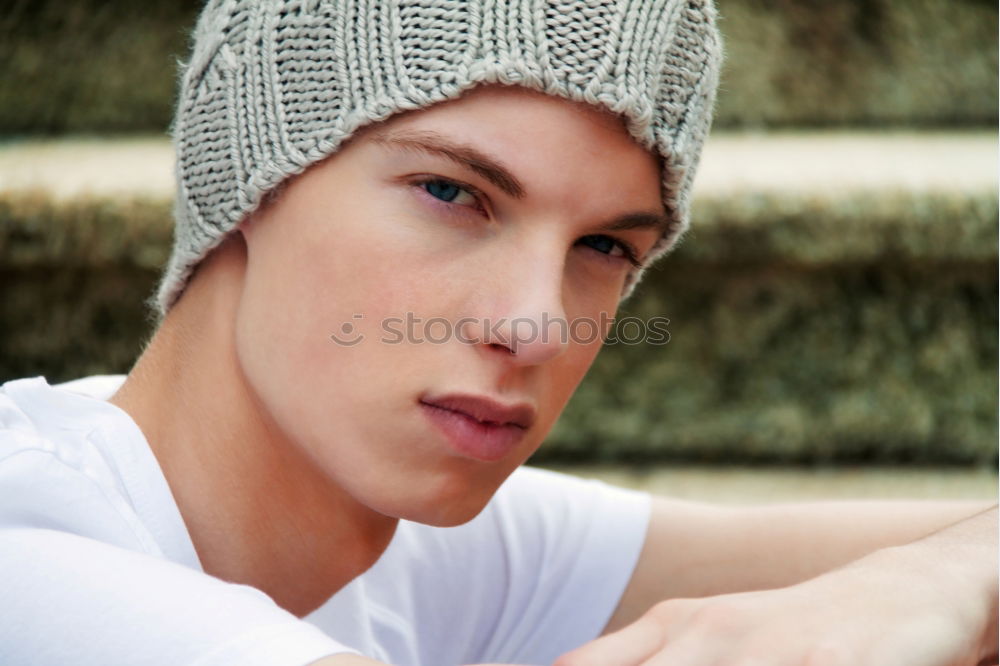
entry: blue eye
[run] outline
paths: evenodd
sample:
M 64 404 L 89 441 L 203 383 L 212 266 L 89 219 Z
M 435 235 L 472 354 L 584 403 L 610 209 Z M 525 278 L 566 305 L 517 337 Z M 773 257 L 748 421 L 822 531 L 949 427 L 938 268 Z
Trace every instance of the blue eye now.
M 460 217 L 467 219 L 468 215 L 489 216 L 488 207 L 488 198 L 482 192 L 471 185 L 439 176 L 424 175 L 416 177 L 408 183 L 410 187 L 415 188 L 422 207 L 433 214 Z
M 433 198 L 446 204 L 452 204 L 457 206 L 473 208 L 481 208 L 479 191 L 470 186 L 458 183 L 444 178 L 435 177 L 421 179 L 416 184 Z
M 629 263 L 636 267 L 640 266 L 635 250 L 625 243 L 607 235 L 589 235 L 581 238 L 579 242 L 583 243 L 599 252 L 608 256 L 608 258 L 619 258 L 627 260 Z M 613 254 L 617 248 L 619 254 Z
M 433 180 L 423 183 L 425 190 L 434 197 L 446 202 L 451 202 L 455 200 L 463 189 L 452 183 L 441 180 Z
M 581 238 L 581 242 L 590 243 L 590 246 L 605 254 L 609 254 L 615 249 L 617 242 L 613 239 L 607 236 L 601 235 L 592 235 Z

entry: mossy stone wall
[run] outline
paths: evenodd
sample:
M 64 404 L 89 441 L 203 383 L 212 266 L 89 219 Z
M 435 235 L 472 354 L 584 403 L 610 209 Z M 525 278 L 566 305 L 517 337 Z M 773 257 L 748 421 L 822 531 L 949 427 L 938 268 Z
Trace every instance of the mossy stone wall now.
M 716 127 L 830 126 L 834 125 L 995 126 L 998 108 L 998 8 L 996 2 L 970 0 L 717 0 L 728 56 L 721 85 Z M 16 0 L 0 14 L 0 135 L 96 132 L 163 132 L 172 116 L 177 59 L 186 58 L 187 38 L 201 4 L 198 0 L 74 0 Z

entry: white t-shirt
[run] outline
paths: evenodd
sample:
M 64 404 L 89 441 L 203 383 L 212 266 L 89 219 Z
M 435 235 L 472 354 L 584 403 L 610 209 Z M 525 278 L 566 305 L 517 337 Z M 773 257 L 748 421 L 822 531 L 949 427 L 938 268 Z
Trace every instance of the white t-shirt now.
M 51 387 L 42 376 L 11 381 L 0 387 L 0 662 L 6 666 L 39 665 L 301 665 L 334 653 L 359 653 L 391 664 L 443 666 L 484 662 L 543 664 L 599 635 L 618 602 L 636 564 L 649 519 L 650 495 L 524 466 L 512 474 L 480 515 L 460 527 L 438 528 L 402 521 L 380 561 L 302 621 L 255 588 L 228 583 L 204 573 L 168 484 L 140 429 L 126 413 L 106 401 L 124 379 L 123 375 L 90 377 Z

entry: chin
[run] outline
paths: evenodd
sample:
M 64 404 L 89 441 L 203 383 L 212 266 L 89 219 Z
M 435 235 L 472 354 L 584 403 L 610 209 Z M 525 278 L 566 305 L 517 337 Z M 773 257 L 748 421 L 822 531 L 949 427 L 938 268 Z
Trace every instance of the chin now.
M 467 523 L 477 516 L 485 507 L 487 503 L 484 502 L 473 510 L 464 509 L 460 511 L 454 511 L 450 510 L 427 513 L 405 518 L 410 521 L 436 527 L 455 527 Z
M 454 527 L 468 522 L 482 512 L 496 491 L 499 484 L 490 484 L 482 480 L 474 488 L 466 484 L 449 484 L 438 492 L 426 492 L 418 497 L 408 494 L 395 497 L 377 510 L 381 513 L 396 518 L 437 527 Z

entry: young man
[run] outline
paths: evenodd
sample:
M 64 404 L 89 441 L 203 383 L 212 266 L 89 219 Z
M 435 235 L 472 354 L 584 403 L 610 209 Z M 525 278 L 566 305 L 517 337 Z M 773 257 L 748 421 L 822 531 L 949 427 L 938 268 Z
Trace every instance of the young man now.
M 587 664 L 974 664 L 995 654 L 996 574 L 995 516 L 966 503 L 817 505 L 726 509 L 669 500 L 525 468 L 602 344 L 561 336 L 560 322 L 607 322 L 649 262 L 671 246 L 687 224 L 687 198 L 714 96 L 720 48 L 708 2 L 246 2 L 210 2 L 200 20 L 174 128 L 178 160 L 177 238 L 158 296 L 161 324 L 127 378 L 94 378 L 55 389 L 39 377 L 6 383 L 0 396 L 0 589 L 4 589 L 0 663 L 255 664 L 465 664 L 477 662 Z M 450 335 L 439 343 L 386 333 L 387 324 L 411 316 L 448 322 Z

